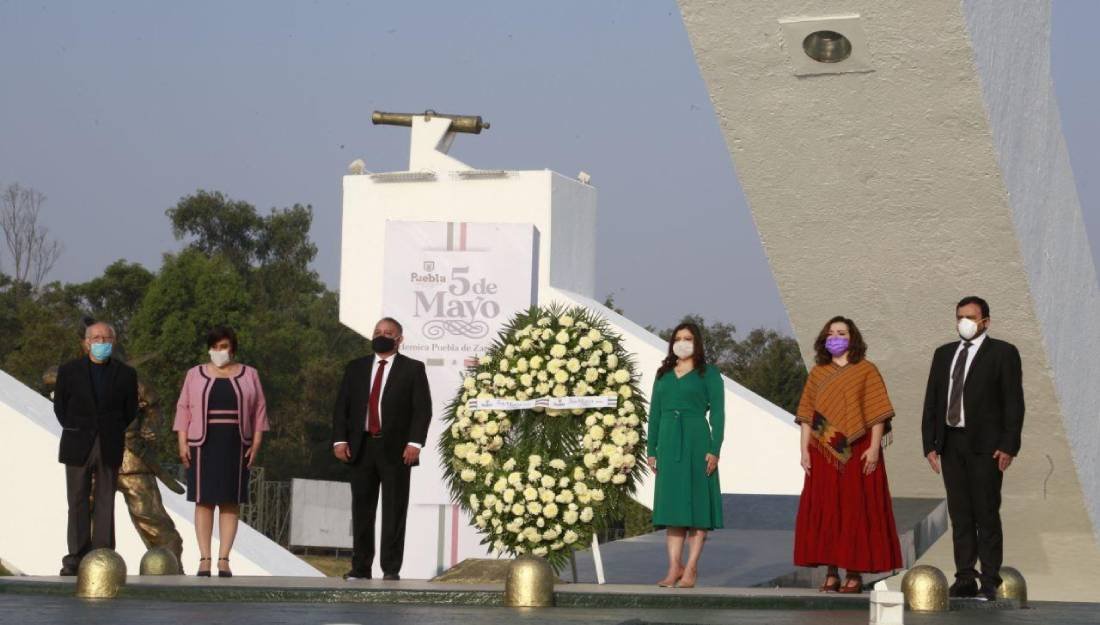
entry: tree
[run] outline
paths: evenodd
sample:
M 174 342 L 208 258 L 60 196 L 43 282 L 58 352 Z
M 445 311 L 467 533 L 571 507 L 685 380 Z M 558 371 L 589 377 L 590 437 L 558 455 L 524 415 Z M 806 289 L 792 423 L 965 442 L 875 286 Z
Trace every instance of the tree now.
M 116 329 L 118 343 L 128 345 L 130 321 L 136 313 L 149 286 L 155 278 L 153 274 L 138 263 L 129 263 L 121 259 L 107 267 L 102 275 L 82 284 L 73 285 L 69 287 L 81 308 L 91 317 L 111 323 Z
M 0 368 L 32 388 L 42 389 L 42 377 L 48 368 L 79 356 L 82 352 L 80 344 L 83 334 L 82 313 L 62 287 L 56 283 L 30 293 L 28 283 L 16 283 L 6 276 L 0 275 L 0 317 L 4 330 L 0 343 Z
M 262 221 L 251 204 L 241 201 L 230 200 L 220 192 L 208 192 L 200 189 L 193 195 L 183 197 L 174 207 L 167 209 L 166 214 L 170 220 L 174 236 L 178 239 L 190 239 L 189 247 L 197 250 L 208 256 L 222 255 L 234 266 L 244 272 L 254 259 L 259 241 L 259 231 Z
M 8 186 L 0 195 L 0 225 L 8 253 L 13 263 L 13 277 L 16 282 L 29 282 L 34 288 L 38 288 L 55 264 L 61 253 L 61 244 L 50 238 L 46 227 L 38 221 L 47 196 L 32 188 L 26 188 L 16 183 Z

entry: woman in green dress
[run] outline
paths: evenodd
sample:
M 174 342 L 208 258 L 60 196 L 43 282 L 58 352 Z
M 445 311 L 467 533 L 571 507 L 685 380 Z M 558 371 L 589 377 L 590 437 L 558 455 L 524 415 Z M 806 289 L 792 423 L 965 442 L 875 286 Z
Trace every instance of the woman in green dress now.
M 721 375 L 716 367 L 707 365 L 699 328 L 693 323 L 680 323 L 669 342 L 668 353 L 658 371 L 650 401 L 647 463 L 656 475 L 653 520 L 654 528 L 667 528 L 666 543 L 669 561 L 668 574 L 657 584 L 662 587 L 692 588 L 696 584 L 698 563 L 708 530 L 723 528 L 722 501 L 717 470 L 724 429 L 724 389 Z M 687 564 L 681 562 L 685 540 L 690 544 Z

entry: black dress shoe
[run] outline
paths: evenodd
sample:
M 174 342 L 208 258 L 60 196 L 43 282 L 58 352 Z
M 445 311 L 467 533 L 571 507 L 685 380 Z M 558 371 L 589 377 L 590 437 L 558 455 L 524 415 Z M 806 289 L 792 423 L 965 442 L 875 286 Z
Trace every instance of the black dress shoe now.
M 385 573 L 383 579 L 385 580 L 396 581 L 400 580 L 399 574 L 395 573 Z
M 368 580 L 372 577 L 370 572 L 365 572 L 353 569 L 343 574 L 343 579 L 347 581 L 361 580 L 365 579 Z
M 983 585 L 980 589 L 977 594 L 977 598 L 987 601 L 992 602 L 997 600 L 997 589 L 992 587 Z
M 60 570 L 59 575 L 65 577 L 74 576 L 78 575 L 76 570 L 65 567 Z
M 957 580 L 949 589 L 949 597 L 954 598 L 975 598 L 978 594 L 978 584 L 974 581 L 969 580 L 965 581 L 961 580 Z

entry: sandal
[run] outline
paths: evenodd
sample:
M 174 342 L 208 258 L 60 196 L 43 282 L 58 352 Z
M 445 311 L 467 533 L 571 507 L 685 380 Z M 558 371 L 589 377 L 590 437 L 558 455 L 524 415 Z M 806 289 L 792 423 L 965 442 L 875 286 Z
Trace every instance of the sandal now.
M 202 558 L 201 556 L 199 560 L 200 563 L 199 568 L 196 573 L 197 577 L 211 577 L 211 572 L 210 567 L 204 570 L 201 568 L 202 564 L 201 563 L 205 561 L 208 562 L 212 559 L 208 557 Z
M 828 574 L 826 577 L 825 582 L 819 587 L 819 592 L 828 593 L 834 593 L 839 591 L 840 587 L 840 579 L 838 575 Z M 831 578 L 832 582 L 829 581 Z
M 846 578 L 843 586 L 838 591 L 839 593 L 848 594 L 861 594 L 863 591 L 863 583 L 860 575 L 848 575 Z
M 229 557 L 219 557 L 219 567 L 218 576 L 221 578 L 230 578 L 234 575 L 232 573 L 228 568 Z M 227 568 L 224 570 L 221 569 L 220 564 L 221 561 L 225 561 L 227 564 Z

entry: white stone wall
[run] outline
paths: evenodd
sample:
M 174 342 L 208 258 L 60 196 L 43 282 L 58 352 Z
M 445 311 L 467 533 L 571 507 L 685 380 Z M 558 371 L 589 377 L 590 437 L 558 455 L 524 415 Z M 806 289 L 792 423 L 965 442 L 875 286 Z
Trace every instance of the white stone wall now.
M 1042 1 L 1004 3 L 993 0 L 964 0 L 963 7 L 993 139 L 1026 270 L 1065 429 L 1095 533 L 1100 536 L 1100 387 L 1094 379 L 1100 363 L 1100 299 L 1097 278 L 1060 122 L 1050 70 L 1050 2 Z

